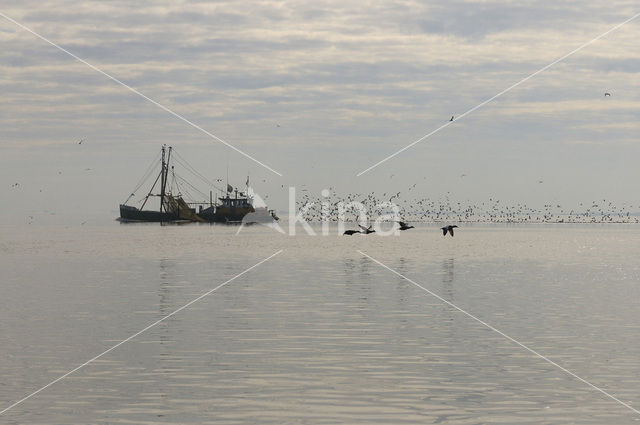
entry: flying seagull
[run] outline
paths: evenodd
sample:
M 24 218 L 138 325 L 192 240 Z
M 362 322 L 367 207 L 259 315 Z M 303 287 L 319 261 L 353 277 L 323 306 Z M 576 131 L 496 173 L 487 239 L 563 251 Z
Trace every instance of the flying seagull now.
M 356 230 L 348 230 L 344 232 L 343 235 L 352 235 L 357 233 L 361 233 L 360 231 Z
M 364 231 L 360 233 L 362 233 L 367 234 L 376 232 L 374 231 L 376 230 L 371 230 L 372 225 L 367 228 L 361 225 L 358 226 Z
M 608 92 L 605 92 L 604 94 L 605 98 L 606 96 L 610 96 L 612 95 Z
M 82 139 L 78 142 L 78 144 L 82 144 L 85 139 L 84 138 Z
M 396 222 L 400 225 L 399 230 L 403 231 L 406 230 L 413 228 L 415 227 L 407 225 L 407 223 L 400 221 Z
M 441 228 L 443 232 L 443 236 L 444 236 L 448 235 L 447 234 L 448 231 L 453 238 L 454 235 L 454 230 L 452 229 L 459 227 L 456 225 L 450 225 Z

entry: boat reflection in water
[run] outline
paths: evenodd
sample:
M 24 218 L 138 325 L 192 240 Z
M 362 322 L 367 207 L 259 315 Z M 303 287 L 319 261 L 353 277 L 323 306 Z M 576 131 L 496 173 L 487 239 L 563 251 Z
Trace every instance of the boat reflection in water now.
M 209 190 L 209 201 L 189 202 L 184 200 L 183 193 L 191 195 L 186 190 L 191 189 L 206 197 L 207 196 L 177 174 L 174 167 L 169 165 L 173 154 L 185 169 L 209 185 L 223 192 L 199 173 L 182 158 L 176 154 L 172 147 L 163 146 L 159 161 L 160 169 L 149 191 L 143 199 L 140 208 L 127 204 L 135 196 L 135 192 L 153 175 L 153 171 L 158 165 L 155 161 L 147 171 L 134 191 L 120 207 L 120 221 L 129 222 L 198 222 L 241 223 L 244 217 L 251 213 L 252 222 L 268 223 L 278 220 L 273 210 L 268 209 L 264 206 L 253 207 L 256 200 L 264 204 L 257 194 L 254 194 L 249 186 L 249 178 L 247 178 L 246 191 L 242 192 L 228 184 L 224 196 L 218 197 L 219 202 L 213 203 L 213 190 Z M 144 209 L 151 197 L 159 197 L 159 207 L 155 209 Z M 158 184 L 160 193 L 154 193 Z

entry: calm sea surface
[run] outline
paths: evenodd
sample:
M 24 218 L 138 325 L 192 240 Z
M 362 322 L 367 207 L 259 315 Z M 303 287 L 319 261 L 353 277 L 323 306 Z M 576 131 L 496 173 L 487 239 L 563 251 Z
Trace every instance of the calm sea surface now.
M 639 423 L 640 415 L 358 253 L 362 251 L 622 401 L 640 410 L 640 225 L 463 225 L 453 237 L 443 237 L 437 226 L 422 226 L 395 237 L 363 236 L 305 236 L 299 227 L 297 237 L 281 235 L 263 226 L 246 227 L 236 236 L 237 227 L 202 225 L 134 225 L 108 222 L 93 225 L 0 227 L 0 411 L 278 251 L 278 255 L 37 394 L 0 416 L 1 424 L 621 424 Z

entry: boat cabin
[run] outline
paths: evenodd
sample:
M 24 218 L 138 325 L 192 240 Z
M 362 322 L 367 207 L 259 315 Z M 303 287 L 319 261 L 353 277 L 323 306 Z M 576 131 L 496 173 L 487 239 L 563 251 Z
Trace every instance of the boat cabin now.
M 233 198 L 227 195 L 227 197 L 222 198 L 218 198 L 221 202 L 221 207 L 234 208 L 250 208 L 251 204 L 248 199 L 244 197 L 238 198 L 239 197 Z

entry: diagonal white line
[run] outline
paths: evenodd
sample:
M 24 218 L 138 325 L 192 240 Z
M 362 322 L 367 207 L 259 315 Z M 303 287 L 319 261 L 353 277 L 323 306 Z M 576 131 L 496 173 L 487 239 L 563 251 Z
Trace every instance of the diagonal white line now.
M 640 415 L 640 411 L 636 409 L 607 392 L 584 379 L 541 354 L 532 349 L 501 331 L 485 322 L 454 304 L 450 302 L 433 292 L 393 269 L 372 257 L 362 251 L 358 250 L 359 253 L 368 258 L 387 270 L 409 282 L 415 286 L 433 296 L 439 300 L 469 317 L 514 343 L 525 349 L 540 358 L 603 394 L 636 413 Z
M 596 37 L 538 70 L 493 96 L 472 108 L 460 115 L 452 121 L 449 121 L 445 124 L 439 127 L 399 150 L 357 174 L 358 177 L 401 153 L 440 131 L 456 121 L 462 118 L 487 104 L 538 74 L 544 71 L 593 43 L 603 37 L 616 30 L 627 23 L 637 18 L 640 14 L 639 13 L 618 24 Z
M 0 411 L 0 415 L 25 401 L 61 380 L 87 365 L 96 360 L 120 346 L 153 327 L 176 314 L 222 287 L 264 263 L 282 252 L 282 249 L 250 267 L 221 284 L 203 294 L 186 304 L 125 339 L 98 355 L 85 362 L 79 366 L 73 369 L 44 386 Z
M 42 40 L 70 56 L 94 70 L 141 97 L 167 112 L 182 121 L 203 133 L 223 144 L 272 172 L 282 177 L 281 173 L 268 166 L 255 158 L 201 127 L 181 115 L 143 94 L 137 90 L 95 66 L 72 53 L 29 28 L 1 12 L 0 16 L 32 34 Z

